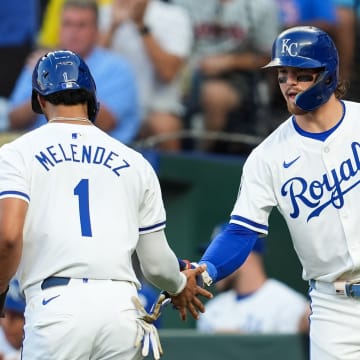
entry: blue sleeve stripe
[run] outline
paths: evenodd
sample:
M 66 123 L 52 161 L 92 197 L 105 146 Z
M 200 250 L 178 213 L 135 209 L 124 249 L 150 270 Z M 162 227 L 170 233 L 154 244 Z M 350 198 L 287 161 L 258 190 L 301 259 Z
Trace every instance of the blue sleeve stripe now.
M 142 232 L 152 230 L 156 228 L 160 228 L 164 226 L 166 223 L 166 221 L 163 221 L 163 222 L 153 225 L 147 227 L 139 228 L 139 232 Z
M 258 228 L 263 230 L 268 231 L 268 226 L 257 223 L 241 216 L 236 215 L 232 215 L 231 218 L 231 219 L 243 222 L 244 223 L 252 226 L 253 227 Z
M 30 197 L 26 194 L 22 192 L 16 191 L 2 191 L 4 192 L 0 192 L 0 197 L 11 197 L 11 195 L 15 195 L 16 197 L 20 197 L 24 198 L 28 201 L 30 202 Z

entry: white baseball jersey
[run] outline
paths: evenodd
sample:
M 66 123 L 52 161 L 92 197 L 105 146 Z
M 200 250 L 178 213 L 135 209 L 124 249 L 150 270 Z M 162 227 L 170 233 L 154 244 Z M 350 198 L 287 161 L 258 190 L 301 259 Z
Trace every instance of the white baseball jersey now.
M 268 234 L 268 219 L 272 208 L 277 207 L 285 219 L 291 234 L 294 246 L 303 267 L 303 278 L 307 280 L 312 278 L 332 282 L 340 276 L 344 279 L 358 277 L 360 273 L 360 248 L 358 219 L 354 214 L 358 209 L 360 202 L 360 104 L 344 101 L 344 117 L 336 129 L 323 141 L 312 138 L 310 134 L 296 128 L 292 116 L 286 121 L 252 152 L 245 164 L 238 198 L 233 209 L 231 222 L 239 224 L 263 234 Z
M 18 277 L 23 289 L 52 275 L 80 278 L 124 280 L 138 284 L 131 262 L 131 255 L 136 247 L 139 235 L 165 228 L 165 213 L 158 180 L 151 166 L 140 154 L 120 143 L 94 126 L 51 123 L 26 134 L 9 144 L 4 145 L 0 151 L 0 198 L 17 197 L 29 203 L 24 230 L 23 253 L 18 271 Z
M 297 292 L 286 285 L 274 279 L 268 279 L 263 286 L 253 293 L 244 297 L 239 296 L 234 290 L 230 290 L 217 295 L 206 303 L 206 312 L 201 315 L 196 327 L 201 331 L 206 332 L 230 332 L 253 333 L 297 333 L 299 330 L 299 324 L 301 319 L 306 312 L 308 307 L 308 302 L 304 295 Z
M 176 114 L 180 114 L 183 110 L 181 103 L 182 93 L 182 84 L 181 79 L 178 75 L 170 82 L 161 81 L 156 73 L 155 68 L 136 25 L 129 21 L 122 24 L 116 30 L 112 38 L 111 48 L 128 59 L 133 68 L 138 81 L 138 85 L 140 98 L 140 102 L 146 114 L 151 110 L 174 112 Z M 190 18 L 185 9 L 172 3 L 168 3 L 158 0 L 149 0 L 144 17 L 144 22 L 150 29 L 152 35 L 163 49 L 169 53 L 184 59 L 190 55 L 193 39 L 192 27 Z M 111 25 L 111 19 L 112 3 L 105 4 L 100 7 L 99 18 L 100 29 L 104 31 L 108 30 Z

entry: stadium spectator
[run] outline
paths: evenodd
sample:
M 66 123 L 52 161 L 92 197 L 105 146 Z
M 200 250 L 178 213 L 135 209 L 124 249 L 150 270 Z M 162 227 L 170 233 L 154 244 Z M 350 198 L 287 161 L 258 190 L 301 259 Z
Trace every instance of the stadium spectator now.
M 38 42 L 39 46 L 46 48 L 53 48 L 57 46 L 59 42 L 59 38 L 60 20 L 59 13 L 61 13 L 64 4 L 66 0 L 42 0 L 46 2 L 43 6 L 43 14 L 40 29 L 39 28 Z M 113 0 L 96 0 L 97 5 L 98 3 L 99 8 L 103 5 L 111 2 Z
M 325 2 L 322 0 L 275 0 L 279 8 L 280 20 L 283 29 L 298 25 L 310 25 L 318 27 L 333 35 L 336 30 L 335 26 L 337 22 L 335 2 L 337 0 L 329 0 Z
M 202 2 L 190 0 L 174 0 L 174 3 L 184 6 L 188 11 L 192 19 L 195 39 L 194 48 L 189 61 L 189 78 L 188 110 L 190 114 L 200 111 L 203 115 L 203 126 L 205 131 L 217 132 L 230 131 L 250 132 L 254 129 L 253 116 L 258 107 L 256 91 L 258 83 L 257 79 L 260 75 L 258 69 L 268 61 L 270 57 L 272 43 L 278 32 L 279 28 L 277 9 L 274 0 L 208 0 L 205 7 Z M 214 141 L 208 140 L 199 144 L 201 149 L 208 151 L 214 151 Z
M 13 279 L 10 284 L 9 290 L 7 294 L 4 309 L 5 317 L 0 319 L 0 360 L 21 360 L 21 350 L 23 338 L 24 317 L 25 305 L 25 300 L 19 290 L 19 285 L 17 280 Z
M 11 1 L 0 1 L 0 48 L 1 58 L 0 77 L 1 81 L 0 92 L 0 131 L 7 130 L 8 112 L 8 99 L 14 87 L 17 78 L 24 64 L 26 58 L 30 53 L 35 45 L 37 33 L 39 25 L 39 0 L 15 0 Z
M 140 138 L 156 135 L 170 135 L 171 139 L 159 142 L 159 147 L 166 150 L 176 151 L 181 149 L 181 139 L 175 135 L 183 128 L 182 118 L 184 110 L 182 103 L 182 89 L 181 76 L 183 67 L 190 53 L 193 39 L 191 22 L 187 13 L 182 7 L 158 0 L 113 0 L 111 4 L 101 6 L 100 13 L 101 44 L 114 50 L 128 59 L 134 68 L 139 88 L 140 102 L 142 110 L 143 126 Z
M 349 87 L 346 96 L 347 99 L 355 101 L 360 101 L 360 21 L 360 1 L 356 0 L 333 0 L 336 6 L 338 19 L 338 30 L 335 35 L 334 39 L 338 48 L 340 59 L 340 72 L 342 79 L 348 82 Z
M 58 48 L 68 49 L 77 53 L 85 59 L 97 83 L 97 93 L 100 104 L 100 110 L 96 122 L 97 126 L 115 138 L 127 144 L 131 143 L 137 135 L 140 125 L 138 95 L 135 78 L 132 70 L 127 61 L 109 50 L 97 46 L 98 32 L 98 8 L 95 1 L 75 0 L 66 0 L 61 15 Z M 38 58 L 39 51 L 31 57 L 21 73 L 11 97 L 9 118 L 11 130 L 27 130 L 35 128 L 46 123 L 44 116 L 35 114 L 31 108 L 31 76 L 34 64 L 33 59 Z
M 309 333 L 309 318 L 310 310 L 309 303 L 305 296 L 280 281 L 268 277 L 266 271 L 263 260 L 264 247 L 263 238 L 259 238 L 252 251 L 243 265 L 231 275 L 221 280 L 215 284 L 218 294 L 206 303 L 206 312 L 200 316 L 199 320 L 196 324 L 198 330 L 206 333 L 221 332 L 248 333 Z M 226 225 L 225 224 L 214 230 L 214 236 Z

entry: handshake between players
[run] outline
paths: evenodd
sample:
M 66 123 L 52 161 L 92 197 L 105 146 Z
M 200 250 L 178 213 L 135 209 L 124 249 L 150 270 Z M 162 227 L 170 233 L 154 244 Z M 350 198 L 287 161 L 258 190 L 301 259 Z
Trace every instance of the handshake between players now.
M 202 296 L 208 299 L 213 297 L 212 293 L 205 289 L 204 286 L 210 286 L 212 282 L 206 271 L 206 265 L 199 265 L 195 263 L 191 263 L 187 260 L 178 259 L 180 271 L 186 276 L 186 284 L 180 293 L 176 294 L 170 294 L 166 291 L 162 291 L 156 301 L 153 305 L 150 313 L 144 312 L 143 319 L 151 324 L 158 319 L 161 314 L 161 309 L 171 302 L 174 308 L 179 311 L 181 319 L 185 321 L 187 317 L 187 310 L 195 320 L 199 320 L 199 312 L 204 313 L 205 311 L 205 306 L 198 296 Z
M 206 270 L 206 265 L 199 265 L 182 260 L 179 259 L 180 270 L 184 273 L 187 279 L 187 282 L 185 287 L 181 293 L 175 296 L 170 295 L 171 301 L 176 309 L 180 312 L 181 319 L 186 320 L 187 309 L 195 320 L 199 320 L 199 312 L 205 312 L 205 307 L 201 300 L 197 297 L 200 295 L 209 299 L 213 297 L 212 293 L 208 291 L 203 287 L 206 285 L 211 285 L 211 279 L 209 279 Z

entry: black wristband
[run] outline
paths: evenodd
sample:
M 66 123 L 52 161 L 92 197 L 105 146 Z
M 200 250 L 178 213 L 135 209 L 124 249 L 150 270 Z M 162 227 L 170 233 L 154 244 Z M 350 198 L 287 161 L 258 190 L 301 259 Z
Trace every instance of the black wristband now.
M 143 26 L 139 28 L 139 32 L 142 36 L 146 35 L 150 33 L 150 28 L 148 26 L 144 25 Z
M 0 317 L 5 317 L 4 311 L 4 307 L 7 293 L 9 289 L 9 286 L 8 286 L 5 292 L 1 293 L 0 296 Z

